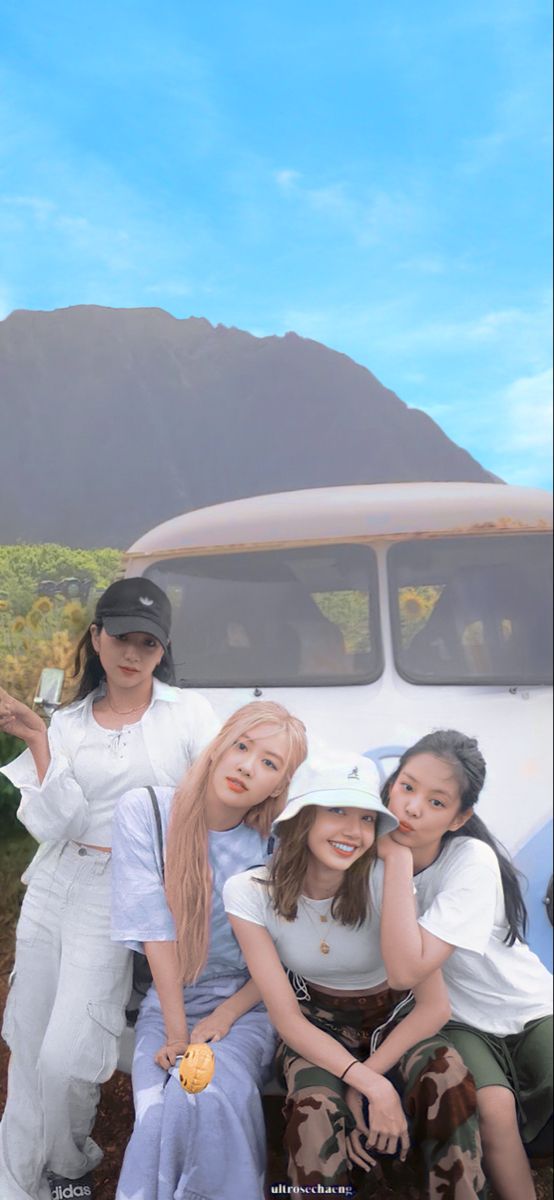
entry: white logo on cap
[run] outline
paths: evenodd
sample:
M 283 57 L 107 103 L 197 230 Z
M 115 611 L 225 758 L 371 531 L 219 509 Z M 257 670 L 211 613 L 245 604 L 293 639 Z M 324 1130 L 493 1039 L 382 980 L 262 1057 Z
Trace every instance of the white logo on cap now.
M 147 597 L 139 597 L 139 602 L 143 605 L 149 607 L 153 605 L 154 601 L 151 599 Z
M 359 770 L 357 766 L 350 771 L 350 772 L 347 776 L 348 779 L 352 779 L 359 780 Z

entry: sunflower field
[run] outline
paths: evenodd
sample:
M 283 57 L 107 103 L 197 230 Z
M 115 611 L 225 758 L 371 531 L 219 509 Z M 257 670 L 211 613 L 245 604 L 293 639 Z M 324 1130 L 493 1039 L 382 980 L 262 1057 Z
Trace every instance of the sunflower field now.
M 32 706 L 42 668 L 59 667 L 66 672 L 62 700 L 67 701 L 76 687 L 72 676 L 76 646 L 90 621 L 97 596 L 121 573 L 121 554 L 118 550 L 106 549 L 81 551 L 53 544 L 0 546 L 0 685 L 23 702 Z M 16 827 L 15 815 L 18 793 L 0 774 L 0 832 L 7 833 Z M 14 738 L 0 732 L 0 764 L 11 760 L 24 746 Z

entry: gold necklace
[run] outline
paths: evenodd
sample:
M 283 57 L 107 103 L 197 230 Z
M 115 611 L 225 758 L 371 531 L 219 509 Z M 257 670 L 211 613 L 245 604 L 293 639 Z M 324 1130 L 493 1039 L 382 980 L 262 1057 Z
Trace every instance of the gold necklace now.
M 110 700 L 108 695 L 106 695 L 107 702 L 109 707 L 111 711 L 118 715 L 129 715 L 140 710 L 142 708 L 144 708 L 151 702 L 148 700 L 137 706 L 128 710 L 119 710 L 114 707 Z
M 325 936 L 321 936 L 319 947 L 320 952 L 324 955 L 328 955 L 331 948 L 328 941 Z M 309 898 L 302 896 L 301 898 L 304 903 L 306 912 L 311 923 L 315 929 L 317 928 L 314 923 L 314 913 L 310 910 L 308 902 Z M 333 898 L 325 914 L 317 914 L 319 922 L 325 924 L 329 922 L 333 900 Z

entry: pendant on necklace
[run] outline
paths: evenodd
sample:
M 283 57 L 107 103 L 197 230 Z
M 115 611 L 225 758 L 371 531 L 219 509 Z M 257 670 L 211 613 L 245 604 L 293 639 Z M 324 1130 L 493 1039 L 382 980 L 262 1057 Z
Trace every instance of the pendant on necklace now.
M 323 938 L 320 943 L 320 952 L 325 955 L 329 954 L 330 950 L 329 944 Z

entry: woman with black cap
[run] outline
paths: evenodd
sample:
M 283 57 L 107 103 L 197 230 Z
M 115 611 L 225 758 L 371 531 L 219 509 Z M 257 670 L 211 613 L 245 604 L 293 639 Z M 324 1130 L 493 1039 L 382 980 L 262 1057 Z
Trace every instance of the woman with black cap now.
M 41 845 L 23 879 L 28 885 L 17 930 L 16 959 L 2 1033 L 11 1050 L 7 1103 L 0 1127 L 0 1194 L 3 1200 L 49 1200 L 53 1197 L 93 1197 L 89 1171 L 99 1164 L 103 1153 L 90 1137 L 102 1082 L 115 1070 L 131 984 L 131 951 L 110 941 L 111 822 L 117 799 L 129 789 L 153 784 L 174 786 L 219 726 L 209 703 L 200 694 L 174 687 L 170 640 L 171 605 L 165 593 L 147 578 L 131 578 L 115 582 L 100 596 L 93 621 L 77 648 L 75 668 L 81 679 L 74 702 L 56 712 L 48 730 L 38 714 L 0 689 L 0 728 L 27 742 L 27 751 L 1 770 L 23 793 L 17 816 Z

